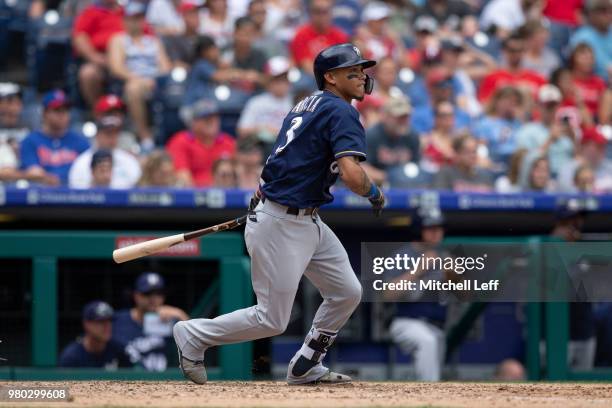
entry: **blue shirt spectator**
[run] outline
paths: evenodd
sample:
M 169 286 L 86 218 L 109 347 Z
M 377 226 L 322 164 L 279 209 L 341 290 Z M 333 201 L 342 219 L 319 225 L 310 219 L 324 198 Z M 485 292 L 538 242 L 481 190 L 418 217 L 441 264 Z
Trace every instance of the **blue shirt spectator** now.
M 78 155 L 89 148 L 89 142 L 84 136 L 73 131 L 69 130 L 70 115 L 68 109 L 69 103 L 63 91 L 55 90 L 46 94 L 43 99 L 43 121 L 42 128 L 29 134 L 21 143 L 20 152 L 21 169 L 25 171 L 26 178 L 44 184 L 53 185 L 67 185 L 69 169 Z
M 591 47 L 595 55 L 595 73 L 606 81 L 612 68 L 612 17 L 612 6 L 608 0 L 596 0 L 588 3 L 587 9 L 589 24 L 578 29 L 570 39 L 570 49 L 575 48 L 578 44 L 585 43 Z

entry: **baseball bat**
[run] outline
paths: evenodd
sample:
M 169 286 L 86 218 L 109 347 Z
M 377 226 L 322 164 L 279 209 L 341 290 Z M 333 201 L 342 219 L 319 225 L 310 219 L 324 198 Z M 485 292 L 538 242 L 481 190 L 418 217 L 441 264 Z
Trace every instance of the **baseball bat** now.
M 160 252 L 180 243 L 186 241 L 213 233 L 227 230 L 235 228 L 245 223 L 247 214 L 238 218 L 219 224 L 207 228 L 146 241 L 118 249 L 113 251 L 113 258 L 116 263 L 122 263 Z

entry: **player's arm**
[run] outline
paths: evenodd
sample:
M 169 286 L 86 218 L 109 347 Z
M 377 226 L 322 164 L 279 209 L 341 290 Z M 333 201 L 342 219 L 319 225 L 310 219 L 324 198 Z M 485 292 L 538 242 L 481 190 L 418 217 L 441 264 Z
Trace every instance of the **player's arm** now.
M 376 216 L 379 216 L 385 203 L 385 197 L 381 190 L 373 183 L 371 181 L 364 170 L 360 165 L 358 157 L 354 156 L 344 156 L 337 159 L 340 172 L 340 177 L 347 187 L 356 194 L 363 196 L 369 199 L 375 212 Z

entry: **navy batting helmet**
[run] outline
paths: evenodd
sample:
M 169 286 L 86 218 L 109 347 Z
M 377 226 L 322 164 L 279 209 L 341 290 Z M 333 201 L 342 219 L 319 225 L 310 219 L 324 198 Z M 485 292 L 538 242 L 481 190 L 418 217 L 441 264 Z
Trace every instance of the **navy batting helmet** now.
M 316 57 L 314 61 L 314 74 L 316 81 L 319 90 L 323 90 L 325 85 L 324 74 L 329 70 L 360 65 L 364 68 L 368 68 L 373 66 L 377 63 L 372 60 L 363 59 L 361 53 L 357 47 L 349 43 L 334 45 L 327 48 L 320 52 Z M 373 80 L 370 76 L 366 75 L 365 93 L 370 94 L 373 88 Z

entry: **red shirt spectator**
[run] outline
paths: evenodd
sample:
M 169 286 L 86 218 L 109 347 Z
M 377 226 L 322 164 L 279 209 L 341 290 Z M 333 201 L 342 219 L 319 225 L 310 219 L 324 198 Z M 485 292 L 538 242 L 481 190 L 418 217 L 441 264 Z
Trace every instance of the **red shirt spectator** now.
M 123 12 L 122 8 L 105 6 L 97 3 L 94 3 L 83 11 L 77 18 L 75 22 L 73 33 L 75 37 L 80 34 L 85 33 L 89 38 L 91 43 L 98 52 L 105 52 L 110 39 L 113 35 L 123 30 Z
M 522 68 L 524 55 L 526 50 L 525 43 L 525 39 L 519 34 L 513 34 L 504 41 L 503 46 L 503 55 L 506 66 L 487 75 L 482 81 L 479 89 L 478 96 L 481 101 L 487 101 L 489 98 L 498 88 L 512 86 L 521 89 L 525 88 L 529 90 L 534 100 L 537 99 L 537 93 L 542 85 L 547 83 L 546 79 L 534 71 Z
M 301 68 L 312 73 L 312 63 L 317 54 L 326 47 L 336 44 L 344 43 L 348 41 L 348 36 L 338 28 L 332 25 L 331 2 L 328 0 L 312 0 L 310 7 L 310 11 L 311 21 L 298 29 L 290 45 L 290 50 L 295 63 Z
M 182 185 L 187 186 L 204 187 L 213 185 L 213 164 L 219 159 L 233 157 L 236 149 L 235 140 L 229 135 L 220 131 L 220 122 L 217 108 L 213 101 L 201 100 L 192 107 L 192 118 L 189 130 L 179 132 L 172 137 L 167 145 L 167 150 L 173 159 L 175 168 L 177 172 L 177 177 Z
M 544 15 L 554 22 L 561 23 L 573 27 L 579 26 L 579 20 L 580 12 L 584 4 L 584 0 L 547 0 L 543 12 Z
M 581 99 L 585 104 L 594 117 L 598 116 L 599 102 L 603 96 L 607 88 L 605 81 L 594 74 L 591 76 L 583 78 L 574 77 L 573 82 L 575 89 Z

